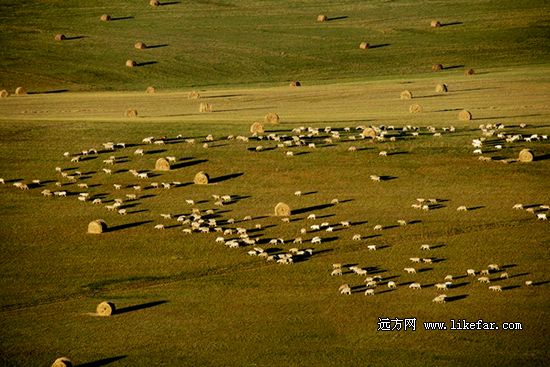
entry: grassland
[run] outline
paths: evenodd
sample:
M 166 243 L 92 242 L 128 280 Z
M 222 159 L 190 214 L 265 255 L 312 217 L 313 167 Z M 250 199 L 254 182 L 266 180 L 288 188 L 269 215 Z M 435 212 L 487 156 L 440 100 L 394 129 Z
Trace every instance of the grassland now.
M 0 4 L 2 56 L 0 86 L 12 89 L 20 84 L 37 93 L 68 88 L 69 92 L 14 96 L 0 100 L 0 174 L 7 182 L 0 189 L 0 364 L 8 366 L 46 365 L 64 354 L 83 366 L 190 366 L 433 365 L 458 366 L 544 365 L 549 358 L 548 225 L 525 211 L 512 210 L 513 204 L 549 204 L 550 148 L 547 140 L 509 144 L 496 151 L 497 137 L 490 138 L 484 151 L 496 160 L 516 157 L 520 149 L 531 148 L 539 159 L 529 164 L 478 161 L 472 154 L 471 140 L 480 137 L 479 124 L 504 123 L 506 134 L 549 135 L 550 126 L 547 5 L 542 1 L 460 2 L 427 1 L 321 2 L 200 1 L 167 5 L 152 11 L 145 2 L 116 3 L 97 1 L 92 6 L 81 1 L 7 2 Z M 317 214 L 319 222 L 353 221 L 352 228 L 304 235 L 305 240 L 319 233 L 325 240 L 314 247 L 313 257 L 288 267 L 245 255 L 250 248 L 230 249 L 214 242 L 217 233 L 184 235 L 174 221 L 163 221 L 159 213 L 188 214 L 191 208 L 184 199 L 193 199 L 201 210 L 215 209 L 218 221 L 235 218 L 238 226 L 263 225 L 255 234 L 267 239 L 283 237 L 288 244 L 262 247 L 288 250 L 311 212 Z M 124 217 L 75 198 L 82 189 L 67 183 L 68 198 L 43 198 L 39 192 L 59 179 L 54 167 L 83 171 L 89 192 L 107 203 L 130 192 L 137 181 L 126 170 L 151 170 L 157 157 L 177 156 L 181 166 L 147 181 L 181 181 L 180 188 L 143 190 Z M 301 126 L 339 129 L 345 138 L 330 145 L 315 137 L 317 148 L 291 147 L 295 157 L 287 157 L 274 141 L 227 141 L 229 135 L 249 135 L 249 125 L 273 110 L 281 116 L 281 124 L 266 126 L 268 134 L 292 135 L 291 129 Z M 438 292 L 431 286 L 416 292 L 406 287 L 412 280 L 427 285 L 443 281 L 445 274 L 462 275 L 467 268 L 484 269 L 491 263 L 499 263 L 512 277 L 494 282 L 505 287 L 503 293 L 493 293 L 472 278 L 458 278 L 447 294 L 456 300 L 437 306 L 430 301 Z M 399 285 L 393 292 L 381 285 L 372 298 L 358 292 L 343 297 L 336 291 L 343 282 L 360 287 L 364 278 L 352 274 L 330 277 L 333 262 L 364 266 Z M 424 331 L 420 323 L 452 319 L 523 323 L 522 331 Z M 402 135 L 395 141 L 347 140 L 358 125 L 424 126 L 419 136 Z M 70 163 L 62 152 L 76 153 L 110 141 L 134 145 L 78 163 Z M 417 332 L 377 332 L 378 317 L 417 317 Z M 403 274 L 411 256 L 429 256 L 441 260 L 415 275 Z M 111 300 L 124 312 L 105 319 L 89 315 L 102 300 Z M 114 230 L 95 237 L 85 233 L 88 221 L 103 217 Z M 441 207 L 424 213 L 410 207 L 417 197 L 441 198 Z M 296 211 L 289 224 L 272 215 L 274 204 L 284 200 Z M 474 67 L 478 73 L 466 78 L 461 67 L 430 73 L 435 54 L 443 65 Z M 112 176 L 102 175 L 102 160 L 114 153 L 119 159 Z M 206 186 L 192 185 L 193 175 L 203 169 L 217 182 Z M 172 137 L 171 144 L 152 147 L 140 143 L 145 136 Z M 43 185 L 23 192 L 10 183 L 41 178 Z M 236 200 L 221 208 L 214 207 L 211 194 L 231 194 Z M 158 62 L 131 70 L 122 66 L 128 57 Z M 136 40 L 166 46 L 139 52 L 131 48 Z M 57 44 L 51 38 L 57 32 L 86 37 Z M 391 44 L 363 52 L 356 47 L 365 37 L 374 44 Z M 318 13 L 349 17 L 318 24 L 313 21 Z M 454 24 L 434 31 L 426 26 L 433 17 Z M 464 107 L 473 113 L 474 121 L 458 122 L 456 114 Z M 97 18 L 104 13 L 131 18 L 101 24 Z M 198 102 L 212 103 L 214 113 L 198 113 Z M 398 100 L 403 88 L 413 91 L 414 101 Z M 422 115 L 407 112 L 411 102 L 423 105 Z M 418 250 L 423 243 L 442 245 L 426 254 Z M 450 93 L 436 94 L 433 87 L 444 81 Z M 137 108 L 139 118 L 124 118 L 126 108 Z M 201 93 L 201 100 L 186 99 L 191 87 Z M 154 96 L 142 93 L 150 83 L 160 88 Z M 394 178 L 378 183 L 368 180 L 371 174 Z M 201 146 L 208 133 L 216 137 L 208 149 Z M 290 79 L 305 81 L 302 88 L 288 88 Z M 132 155 L 136 147 L 150 151 L 143 158 Z M 425 126 L 435 126 L 443 137 L 428 134 Z M 154 224 L 171 223 L 165 231 L 154 231 Z M 120 192 L 112 190 L 114 182 L 129 186 Z M 474 209 L 463 214 L 455 210 L 462 204 Z M 367 238 L 359 242 L 350 240 L 356 232 Z M 404 227 L 395 226 L 399 218 L 411 223 Z M 376 223 L 387 227 L 381 232 L 372 231 Z M 368 244 L 379 245 L 377 252 L 367 251 Z M 533 280 L 537 286 L 524 287 L 525 280 Z M 440 130 L 453 124 L 455 133 Z M 334 197 L 341 203 L 326 207 Z M 295 197 L 296 189 L 308 194 Z M 382 149 L 391 155 L 379 158 Z

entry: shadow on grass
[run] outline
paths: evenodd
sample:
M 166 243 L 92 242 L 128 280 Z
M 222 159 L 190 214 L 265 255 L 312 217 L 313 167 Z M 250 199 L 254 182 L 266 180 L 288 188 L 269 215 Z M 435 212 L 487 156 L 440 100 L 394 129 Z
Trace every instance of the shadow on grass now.
M 209 182 L 210 183 L 218 183 L 222 182 L 235 178 L 242 176 L 245 173 L 241 172 L 238 172 L 240 173 L 234 173 L 210 179 Z
M 132 228 L 140 226 L 144 224 L 152 223 L 154 221 L 150 220 L 146 220 L 148 221 L 141 221 L 132 223 L 128 223 L 121 225 L 111 227 L 107 228 L 108 229 L 104 232 L 113 232 L 126 229 Z
M 51 94 L 64 93 L 70 91 L 67 89 L 60 89 L 56 90 L 53 90 L 37 92 L 28 92 L 29 95 L 38 94 Z
M 104 366 L 122 359 L 127 358 L 127 356 L 126 355 L 122 355 L 120 356 L 106 358 L 94 361 L 76 365 L 76 367 L 97 367 Z
M 520 288 L 520 286 L 518 285 L 512 285 L 510 286 L 502 287 L 502 289 L 503 291 L 510 290 L 518 288 Z
M 381 44 L 371 45 L 367 48 L 369 49 L 374 49 L 378 48 L 387 47 L 391 45 L 392 44 L 384 43 L 386 44 Z
M 155 61 L 145 61 L 147 62 L 136 63 L 136 66 L 139 67 L 150 65 L 156 64 L 159 62 Z
M 171 2 L 167 2 L 159 3 L 159 6 L 163 6 L 174 5 L 179 4 L 182 2 L 180 1 L 169 1 Z
M 84 36 L 82 35 L 80 36 L 66 37 L 65 40 L 76 40 L 85 38 L 88 36 Z
M 335 17 L 329 17 L 331 18 L 327 17 L 326 20 L 327 22 L 332 21 L 341 20 L 349 18 L 348 16 L 339 16 Z
M 448 302 L 452 302 L 464 299 L 469 296 L 466 294 L 461 295 L 453 296 L 445 298 L 445 301 Z
M 442 70 L 448 70 L 460 68 L 464 68 L 465 65 L 453 65 L 451 66 L 443 67 Z
M 292 215 L 296 215 L 305 213 L 310 212 L 316 210 L 320 210 L 328 208 L 334 206 L 334 204 L 320 204 L 322 205 L 318 205 L 296 209 L 292 211 Z
M 149 45 L 145 48 L 150 49 L 160 48 L 167 47 L 170 45 L 166 44 L 159 44 L 157 45 Z
M 126 16 L 122 17 L 113 17 L 112 16 L 111 21 L 116 21 L 125 20 L 134 19 L 134 16 Z
M 130 312 L 136 311 L 153 307 L 167 303 L 169 301 L 163 300 L 159 301 L 149 302 L 148 303 L 140 304 L 121 308 L 116 310 L 114 314 L 114 315 L 118 315 Z
M 451 22 L 449 23 L 442 23 L 441 26 L 442 27 L 452 26 L 457 25 L 461 25 L 464 23 L 462 22 Z
M 209 161 L 205 159 L 199 159 L 197 160 L 191 161 L 187 161 L 181 162 L 171 165 L 171 169 L 178 169 L 180 168 L 193 166 L 201 163 L 205 163 Z

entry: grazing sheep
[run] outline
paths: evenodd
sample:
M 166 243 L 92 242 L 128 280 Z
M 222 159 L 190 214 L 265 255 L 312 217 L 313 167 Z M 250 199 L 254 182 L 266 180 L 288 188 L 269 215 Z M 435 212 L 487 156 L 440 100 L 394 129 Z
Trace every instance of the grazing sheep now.
M 527 281 L 525 281 L 525 285 L 529 287 L 533 285 L 533 281 L 529 280 Z
M 476 271 L 473 269 L 467 269 L 467 276 L 474 276 L 476 275 Z
M 367 248 L 368 246 L 368 250 L 375 251 L 376 251 L 376 245 L 368 245 Z
M 314 220 L 316 219 L 316 215 L 314 214 L 310 214 L 309 216 L 308 214 L 307 220 Z
M 139 185 L 134 185 L 133 188 L 135 191 L 139 191 L 141 190 L 141 186 Z
M 160 216 L 164 219 L 171 219 L 171 214 L 160 214 Z
M 484 276 L 485 277 L 479 277 L 478 280 L 480 283 L 490 283 L 490 279 L 489 278 Z
M 453 276 L 452 275 L 448 275 L 443 279 L 446 281 L 451 281 L 453 280 Z
M 400 226 L 404 226 L 408 224 L 407 223 L 405 220 L 398 220 L 397 222 Z
M 165 228 L 166 227 L 162 224 L 158 224 L 154 226 L 154 229 L 160 230 L 164 230 Z
M 432 300 L 432 302 L 440 304 L 445 303 L 446 301 L 447 296 L 444 294 L 440 294 L 442 295 L 439 295 Z
M 351 288 L 348 284 L 344 284 L 340 286 L 339 289 L 340 294 L 344 294 L 351 295 Z
M 97 198 L 93 200 L 92 203 L 93 204 L 101 204 L 102 202 L 103 201 L 99 198 Z
M 281 221 L 285 223 L 289 223 L 290 222 L 290 218 L 286 217 L 287 218 L 282 218 Z
M 320 230 L 320 226 L 318 225 L 311 225 L 310 228 L 312 231 L 318 231 Z
M 484 269 L 480 271 L 480 275 L 489 275 L 489 271 L 488 269 Z
M 336 276 L 334 275 L 341 276 L 342 274 L 342 270 L 341 268 L 337 268 L 335 269 L 331 272 L 331 276 Z
M 127 194 L 125 195 L 128 200 L 135 200 L 137 199 L 137 195 L 135 194 Z
M 420 249 L 423 250 L 430 250 L 430 245 L 426 244 L 422 244 Z
M 373 296 L 375 293 L 374 294 L 374 289 L 368 289 L 365 291 L 365 295 L 369 295 Z
M 498 292 L 502 292 L 502 286 L 500 285 L 494 285 L 492 286 L 488 286 L 489 290 Z
M 112 170 L 110 169 L 103 168 L 102 170 L 108 175 L 111 175 L 112 174 Z
M 127 210 L 125 209 L 119 209 L 118 212 L 118 214 L 122 215 L 126 215 L 127 214 Z
M 383 226 L 381 225 L 377 225 L 372 229 L 375 231 L 381 231 L 383 230 Z
M 146 172 L 142 173 L 139 173 L 137 177 L 137 178 L 142 179 L 147 179 L 148 177 L 148 173 Z
M 397 287 L 396 283 L 394 281 L 390 281 L 387 283 L 387 287 L 391 289 L 396 289 Z
M 361 240 L 361 235 L 359 234 L 355 234 L 354 236 L 353 234 L 352 240 L 357 241 Z
M 351 226 L 349 221 L 343 221 L 339 223 L 343 226 L 341 227 L 349 227 Z
M 358 275 L 367 275 L 367 270 L 359 268 L 355 268 L 357 269 L 354 269 L 354 272 Z
M 509 274 L 507 272 L 503 272 L 500 276 L 501 279 L 507 279 L 509 278 Z
M 422 205 L 420 204 L 412 204 L 411 207 L 415 209 L 421 209 L 422 207 Z
M 430 264 L 432 263 L 432 259 L 430 258 L 424 258 L 421 260 L 425 263 L 430 263 Z
M 194 200 L 188 199 L 185 200 L 186 204 L 191 205 L 195 205 L 195 204 Z
M 314 237 L 313 239 L 312 237 L 311 243 L 314 244 L 321 244 L 321 238 L 319 237 Z
M 465 206 L 459 206 L 457 209 L 457 211 L 468 211 L 468 208 Z
M 369 176 L 372 181 L 377 182 L 381 182 L 381 177 L 376 175 L 371 175 Z
M 441 290 L 447 289 L 447 283 L 436 283 L 435 286 L 436 289 Z
M 489 264 L 488 266 L 488 270 L 491 271 L 499 271 L 500 269 L 499 265 L 497 264 Z
M 53 195 L 51 191 L 47 189 L 43 190 L 42 189 L 41 194 L 45 197 L 51 197 Z
M 295 191 L 294 195 L 297 196 L 301 196 L 302 194 L 302 192 L 300 191 Z
M 420 263 L 421 261 L 421 259 L 417 257 L 413 257 L 409 258 L 411 262 L 416 263 Z
M 0 182 L 1 184 L 5 184 L 5 182 L 4 178 L 0 178 Z
M 427 204 L 423 205 L 422 205 L 421 209 L 425 211 L 429 211 L 430 210 L 430 206 Z
M 387 157 L 387 151 L 380 151 L 379 154 L 379 156 L 382 156 Z
M 294 239 L 293 243 L 296 244 L 302 244 L 302 242 L 303 242 L 301 237 L 298 237 Z
M 66 197 L 67 196 L 67 192 L 65 191 L 55 191 L 53 194 L 56 196 L 62 197 Z
M 415 268 L 407 267 L 409 268 L 404 268 L 404 271 L 408 273 L 408 274 L 412 274 L 416 273 L 416 269 Z
M 421 289 L 421 284 L 419 283 L 411 283 L 409 286 L 410 289 Z
M 545 213 L 538 213 L 537 216 L 537 220 L 542 220 L 546 221 L 547 219 L 547 214 Z
M 88 199 L 84 196 L 78 196 L 77 200 L 78 199 L 80 201 L 84 202 Z

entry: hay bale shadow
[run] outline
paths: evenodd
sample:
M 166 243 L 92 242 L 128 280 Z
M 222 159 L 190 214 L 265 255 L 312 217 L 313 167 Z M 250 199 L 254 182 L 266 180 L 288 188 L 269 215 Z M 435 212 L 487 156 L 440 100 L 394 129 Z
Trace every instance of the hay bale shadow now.
M 134 19 L 134 16 L 127 16 L 123 17 L 113 17 L 112 16 L 111 21 L 115 21 L 124 20 Z
M 448 297 L 444 300 L 447 302 L 452 302 L 464 299 L 469 296 L 466 294 L 462 294 L 464 295 L 460 295 Z
M 292 215 L 302 214 L 316 210 L 320 210 L 335 206 L 333 205 L 335 204 L 320 204 L 322 205 L 318 205 L 292 210 Z
M 378 48 L 387 47 L 391 45 L 392 44 L 385 43 L 383 44 L 370 45 L 368 48 L 370 49 L 374 49 Z
M 80 39 L 87 38 L 87 36 L 81 35 L 80 36 L 66 37 L 65 40 L 76 40 Z
M 178 169 L 180 168 L 193 166 L 201 163 L 205 163 L 209 161 L 205 159 L 196 159 L 198 160 L 188 161 L 184 161 L 171 165 L 171 169 Z
M 333 21 L 346 19 L 350 17 L 348 16 L 337 16 L 335 17 L 327 17 L 325 21 L 330 22 L 328 21 Z
M 502 287 L 502 290 L 505 291 L 514 289 L 519 288 L 521 287 L 518 285 L 512 285 L 510 286 Z
M 127 358 L 127 355 L 123 355 L 119 356 L 107 358 L 106 358 L 94 361 L 76 365 L 76 367 L 99 367 L 104 366 L 122 359 Z
M 448 70 L 460 68 L 464 68 L 466 66 L 464 65 L 453 65 L 451 66 L 445 66 L 441 69 L 444 70 Z
M 159 301 L 155 301 L 136 305 L 125 307 L 118 309 L 117 308 L 113 315 L 118 315 L 130 312 L 136 311 L 153 307 L 163 304 L 168 303 L 168 301 L 166 300 L 161 300 Z
M 242 176 L 245 173 L 241 172 L 237 172 L 239 173 L 234 173 L 222 176 L 217 177 L 210 179 L 209 183 L 213 183 L 211 184 L 223 182 L 228 180 Z
M 37 92 L 36 91 L 30 92 L 26 93 L 30 95 L 37 94 L 53 94 L 64 93 L 69 91 L 69 89 L 59 89 L 57 90 L 53 90 Z
M 110 227 L 107 228 L 106 233 L 111 232 L 113 232 L 126 229 L 137 227 L 146 224 L 154 222 L 152 220 L 148 220 L 146 221 L 141 221 L 132 223 L 128 223 L 121 225 Z
M 156 64 L 159 62 L 155 61 L 145 61 L 147 62 L 136 63 L 136 67 L 140 67 L 150 65 Z
M 155 45 L 149 45 L 145 48 L 150 49 L 151 49 L 167 47 L 170 45 L 167 44 L 159 44 Z
M 456 21 L 457 22 L 443 23 L 439 26 L 444 27 L 458 25 L 462 25 L 463 23 L 464 22 L 460 22 Z

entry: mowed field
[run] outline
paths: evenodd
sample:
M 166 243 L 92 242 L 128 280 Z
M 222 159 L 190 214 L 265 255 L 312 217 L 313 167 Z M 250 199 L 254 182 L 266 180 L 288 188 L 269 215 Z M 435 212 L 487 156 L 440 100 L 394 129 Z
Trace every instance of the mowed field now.
M 27 60 L 23 64 L 4 56 L 0 71 L 1 89 L 24 85 L 32 94 L 0 99 L 0 204 L 0 327 L 0 364 L 10 366 L 48 365 L 64 354 L 80 366 L 201 365 L 255 366 L 368 365 L 544 365 L 548 359 L 549 278 L 548 271 L 550 233 L 547 221 L 537 220 L 536 214 L 550 213 L 540 205 L 549 205 L 550 146 L 544 136 L 550 134 L 550 84 L 545 14 L 549 7 L 540 1 L 500 2 L 377 1 L 358 5 L 353 2 L 175 2 L 152 10 L 145 2 L 94 2 L 93 8 L 83 1 L 2 3 L 2 31 L 3 52 Z M 259 244 L 231 248 L 215 242 L 219 232 L 185 234 L 177 216 L 190 214 L 195 207 L 224 230 L 243 226 Z M 422 323 L 452 319 L 521 323 L 523 330 L 425 331 Z M 280 264 L 246 254 L 255 246 L 273 254 L 287 253 L 290 248 L 312 249 L 312 256 L 297 256 L 294 265 Z M 417 318 L 416 331 L 378 331 L 378 319 Z M 484 142 L 482 155 L 493 159 L 484 163 L 473 153 L 472 140 L 483 137 L 479 125 L 505 124 Z M 354 264 L 381 278 L 373 296 L 365 296 L 365 278 L 347 269 Z M 266 124 L 262 139 L 250 136 L 249 126 L 274 111 L 282 118 L 279 124 Z M 491 284 L 482 284 L 465 274 L 470 267 L 478 272 L 495 263 L 502 269 L 490 274 Z M 114 302 L 120 311 L 109 318 L 93 316 L 97 304 L 105 300 Z M 385 140 L 360 139 L 365 126 L 385 126 Z M 154 172 L 155 160 L 169 155 L 178 159 L 170 172 Z M 123 202 L 124 216 L 104 208 L 127 194 L 137 194 L 137 200 Z M 86 234 L 89 221 L 102 218 L 110 229 L 101 235 Z M 501 163 L 530 148 L 537 158 L 531 163 Z M 293 208 L 289 224 L 273 214 L 278 201 Z M 388 45 L 364 51 L 357 45 L 371 34 L 385 35 L 370 43 Z M 419 198 L 439 200 L 428 212 L 412 208 Z M 158 62 L 131 69 L 123 67 L 126 58 Z M 68 191 L 67 198 L 41 196 L 43 189 Z M 192 184 L 198 171 L 209 173 L 209 185 Z M 442 17 L 450 25 L 436 30 L 428 27 L 431 19 Z M 86 37 L 55 44 L 53 33 Z M 139 51 L 132 48 L 138 40 L 163 47 Z M 304 146 L 276 146 L 300 134 Z M 453 274 L 453 286 L 442 292 L 434 287 Z M 102 13 L 131 18 L 102 23 L 98 18 Z M 56 166 L 68 174 L 83 173 L 74 183 L 55 172 Z M 334 232 L 309 230 L 311 225 L 328 222 Z M 464 108 L 474 115 L 471 121 L 458 121 L 457 114 Z M 212 195 L 231 195 L 232 200 L 218 207 Z M 540 138 L 506 142 L 498 134 Z M 107 152 L 101 143 L 125 143 L 126 147 Z M 91 148 L 100 151 L 75 162 L 70 159 Z M 343 276 L 330 276 L 334 263 L 344 264 Z M 338 18 L 325 23 L 314 22 L 320 12 Z M 128 170 L 148 171 L 150 178 L 138 180 Z M 444 292 L 449 298 L 445 304 L 434 304 L 431 299 Z M 143 144 L 143 137 L 166 140 L 164 145 Z M 352 295 L 339 294 L 338 287 L 347 282 L 352 288 Z M 199 113 L 199 103 L 211 103 L 213 113 Z M 341 134 L 329 144 L 326 126 Z M 179 183 L 168 189 L 150 187 L 152 183 Z M 447 83 L 449 93 L 435 93 L 438 83 Z M 411 115 L 409 105 L 420 104 L 424 112 Z M 138 118 L 123 117 L 129 107 L 138 110 Z M 413 93 L 413 100 L 399 100 L 405 88 Z M 432 263 L 411 263 L 410 257 L 430 258 Z M 431 73 L 434 62 L 452 67 Z M 28 183 L 29 191 L 14 188 L 15 181 Z M 288 87 L 289 80 L 302 80 L 302 88 Z M 191 89 L 200 92 L 199 100 L 187 99 Z M 518 202 L 535 213 L 511 209 Z M 76 199 L 83 191 L 91 195 L 86 203 Z M 158 93 L 146 95 L 144 89 L 155 84 Z M 308 136 L 307 127 L 319 128 L 319 135 Z M 501 285 L 503 292 L 491 292 L 488 285 Z M 421 283 L 422 290 L 408 289 L 411 282 Z M 477 74 L 464 76 L 467 67 L 474 67 Z M 415 267 L 417 274 L 406 274 L 404 267 Z M 114 154 L 115 166 L 102 163 Z M 24 19 L 28 31 L 16 31 Z M 275 49 L 276 57 L 265 53 L 266 47 Z M 381 183 L 370 180 L 370 175 L 381 176 Z M 248 136 L 247 142 L 227 137 Z M 322 244 L 309 242 L 318 235 Z M 269 244 L 280 237 L 285 243 Z M 300 236 L 304 244 L 291 243 Z M 90 202 L 101 197 L 101 206 Z M 420 251 L 428 243 L 433 250 Z

